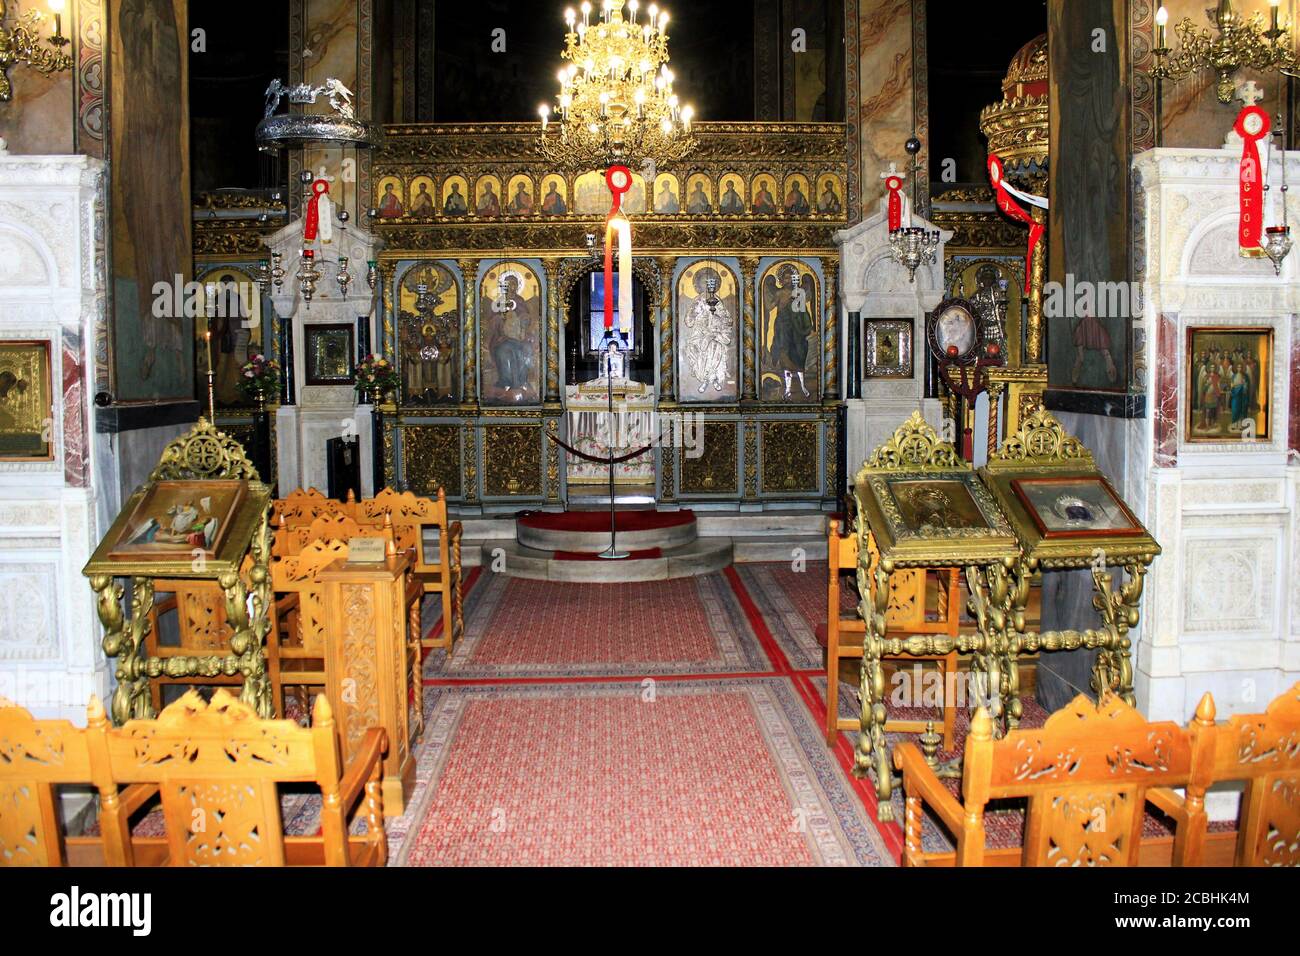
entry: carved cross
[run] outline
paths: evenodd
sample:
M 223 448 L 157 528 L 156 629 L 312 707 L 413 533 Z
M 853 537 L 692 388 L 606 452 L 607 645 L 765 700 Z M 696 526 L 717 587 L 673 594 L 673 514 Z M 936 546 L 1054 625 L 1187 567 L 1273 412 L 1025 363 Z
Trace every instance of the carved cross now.
M 1240 100 L 1247 106 L 1253 106 L 1264 96 L 1264 92 L 1253 79 L 1245 82 L 1238 82 L 1236 85 L 1236 91 L 1235 98 Z
M 895 162 L 890 162 L 888 170 L 880 173 L 878 177 L 884 180 L 892 176 L 898 176 L 900 179 L 905 178 L 905 174 L 897 170 Z

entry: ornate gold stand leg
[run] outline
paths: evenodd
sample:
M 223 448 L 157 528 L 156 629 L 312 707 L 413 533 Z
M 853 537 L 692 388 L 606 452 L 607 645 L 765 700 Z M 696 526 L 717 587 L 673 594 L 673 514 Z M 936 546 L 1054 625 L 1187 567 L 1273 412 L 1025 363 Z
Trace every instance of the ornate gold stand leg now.
M 1117 591 L 1112 589 L 1113 575 L 1102 566 L 1094 566 L 1092 572 L 1096 593 L 1093 602 L 1100 614 L 1104 631 L 1108 632 L 1108 638 L 1101 648 L 1093 668 L 1092 687 L 1099 695 L 1108 690 L 1114 691 L 1130 705 L 1135 706 L 1131 656 L 1131 642 L 1127 632 L 1138 623 L 1146 565 L 1138 560 L 1125 565 L 1125 580 Z
M 855 776 L 867 776 L 874 764 L 879 821 L 892 821 L 894 817 L 891 801 L 892 773 L 884 730 L 886 718 L 883 669 L 881 665 L 881 641 L 884 635 L 892 564 L 878 560 L 873 573 L 874 586 L 869 589 L 864 586 L 867 574 L 860 563 L 858 573 L 860 593 L 864 595 L 859 608 L 866 622 L 862 662 L 860 672 L 861 720 L 855 755 Z M 869 605 L 866 595 L 872 597 Z
M 124 618 L 121 602 L 124 591 L 109 575 L 96 575 L 91 578 L 91 587 L 98 596 L 97 605 L 98 616 L 105 630 L 102 646 L 107 658 L 116 659 L 115 676 L 118 683 L 114 691 L 110 710 L 113 723 L 119 726 L 131 718 L 149 718 L 154 716 L 145 659 L 145 639 L 150 627 L 150 618 L 154 600 L 154 590 L 152 578 L 133 577 L 130 620 Z

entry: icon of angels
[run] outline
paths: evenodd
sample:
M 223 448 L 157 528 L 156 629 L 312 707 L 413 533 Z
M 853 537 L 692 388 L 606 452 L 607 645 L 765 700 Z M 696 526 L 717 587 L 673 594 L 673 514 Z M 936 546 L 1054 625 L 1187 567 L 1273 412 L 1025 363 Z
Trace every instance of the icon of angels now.
M 687 193 L 685 201 L 687 213 L 695 215 L 711 214 L 713 210 L 713 187 L 712 182 L 708 176 L 702 173 L 697 173 L 690 176 L 687 181 Z
M 195 321 L 196 348 L 195 353 L 199 379 L 204 383 L 207 372 L 207 357 L 210 352 L 214 375 L 213 384 L 214 403 L 219 406 L 238 406 L 250 404 L 240 389 L 243 366 L 256 354 L 263 350 L 262 299 L 261 293 L 250 274 L 234 268 L 222 268 L 201 275 L 198 280 L 204 291 L 204 314 Z M 204 341 L 205 330 L 211 333 L 210 341 Z
M 816 275 L 807 264 L 793 259 L 773 264 L 764 274 L 761 285 L 761 305 L 759 319 L 761 366 L 761 399 L 775 401 L 815 401 L 819 399 L 818 291 Z
M 786 177 L 784 187 L 783 210 L 787 216 L 806 216 L 812 212 L 809 183 L 807 177 L 800 173 L 795 173 Z
M 518 217 L 533 216 L 536 208 L 535 194 L 531 178 L 523 174 L 518 174 L 510 178 L 507 190 L 506 215 Z
M 669 173 L 660 173 L 656 178 L 654 184 L 654 211 L 659 214 L 678 214 L 682 208 L 680 185 L 676 176 Z
M 378 198 L 376 203 L 379 217 L 386 219 L 400 218 L 405 215 L 404 196 L 401 180 L 395 176 L 385 176 L 380 179 L 377 185 Z
M 475 214 L 480 217 L 487 218 L 499 218 L 502 213 L 502 190 L 501 181 L 495 175 L 487 175 L 479 178 L 476 183 L 475 204 Z
M 647 192 L 645 178 L 639 173 L 633 172 L 632 177 L 632 182 L 625 195 L 621 204 L 623 211 L 631 215 L 644 214 L 647 210 Z M 608 190 L 608 184 L 606 184 L 606 211 L 612 204 L 612 194 Z
M 428 176 L 417 176 L 411 182 L 411 195 L 408 214 L 413 217 L 434 217 L 436 210 L 435 197 L 433 180 Z
M 480 361 L 482 402 L 490 404 L 536 404 L 540 399 L 540 324 L 541 286 L 536 274 L 527 264 L 506 260 L 495 265 L 482 278 L 480 286 Z
M 575 181 L 574 190 L 574 210 L 580 215 L 603 215 L 609 211 L 610 201 L 610 193 L 604 178 L 604 173 L 599 171 L 591 171 L 579 175 Z
M 756 215 L 768 216 L 777 214 L 776 188 L 775 180 L 772 176 L 764 174 L 755 178 L 753 186 L 752 212 Z
M 541 214 L 545 216 L 562 216 L 568 214 L 567 191 L 567 185 L 563 177 L 557 174 L 549 174 L 543 177 L 541 187 Z
M 682 401 L 734 401 L 738 395 L 737 370 L 737 283 L 733 271 L 721 262 L 707 260 L 694 263 L 682 271 L 677 281 L 677 325 L 679 394 Z
M 843 196 L 843 187 L 839 177 L 834 174 L 828 173 L 818 177 L 816 207 L 818 212 L 827 215 L 842 215 L 844 211 Z
M 453 175 L 444 180 L 442 191 L 442 215 L 448 217 L 462 217 L 467 215 L 469 211 L 468 200 L 468 182 L 462 175 Z
M 737 174 L 726 174 L 721 178 L 719 186 L 720 190 L 718 202 L 718 211 L 724 215 L 743 215 L 745 211 L 745 181 Z
M 412 266 L 403 274 L 398 287 L 398 309 L 399 357 L 404 403 L 416 405 L 455 401 L 459 398 L 460 370 L 461 300 L 459 286 L 453 273 L 441 263 L 423 262 Z

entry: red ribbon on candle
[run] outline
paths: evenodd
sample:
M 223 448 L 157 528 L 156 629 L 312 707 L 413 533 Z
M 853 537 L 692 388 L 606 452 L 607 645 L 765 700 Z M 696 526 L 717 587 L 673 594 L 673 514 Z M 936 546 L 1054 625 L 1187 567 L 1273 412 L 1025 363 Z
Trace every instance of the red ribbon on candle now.
M 888 228 L 891 233 L 901 227 L 902 210 L 903 200 L 901 192 L 903 181 L 901 177 L 891 175 L 886 178 L 885 182 L 888 192 Z
M 631 187 L 633 181 L 630 169 L 622 165 L 615 165 L 608 168 L 605 179 L 613 197 L 611 210 L 606 221 L 604 256 L 604 327 L 607 332 L 613 329 L 614 298 L 613 267 L 613 220 L 620 214 L 622 197 Z M 630 276 L 625 276 L 622 281 L 630 282 Z
M 988 161 L 988 175 L 995 192 L 995 202 L 999 210 L 1009 217 L 1028 226 L 1029 231 L 1026 258 L 1024 292 L 1029 293 L 1030 284 L 1033 253 L 1044 231 L 1044 225 L 1038 222 L 1010 196 L 1003 181 L 1003 168 L 1001 160 L 995 155 L 990 155 Z
M 1263 189 L 1258 141 L 1269 134 L 1270 121 L 1267 112 L 1260 107 L 1251 105 L 1242 109 L 1234 124 L 1234 130 L 1242 137 L 1243 145 L 1242 157 L 1239 169 L 1239 246 L 1244 249 L 1254 249 L 1260 246 L 1263 217 Z
M 322 179 L 316 179 L 312 185 L 313 196 L 308 202 L 304 225 L 304 240 L 309 241 L 313 240 L 317 237 L 319 226 L 319 214 L 318 205 L 320 197 L 329 191 L 328 182 Z

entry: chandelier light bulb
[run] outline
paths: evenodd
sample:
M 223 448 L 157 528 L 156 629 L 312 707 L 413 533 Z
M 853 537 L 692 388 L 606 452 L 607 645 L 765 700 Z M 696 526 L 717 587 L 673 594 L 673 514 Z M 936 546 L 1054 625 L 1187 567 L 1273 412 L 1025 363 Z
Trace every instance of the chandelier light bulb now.
M 566 23 L 570 28 L 571 32 L 577 17 L 572 7 L 566 8 L 564 16 Z
M 660 15 L 659 20 L 659 30 L 661 33 L 665 31 L 669 19 L 669 15 L 667 11 L 663 11 Z
M 1164 6 L 1160 6 L 1157 11 L 1155 17 L 1156 25 L 1163 26 L 1167 25 L 1168 19 L 1168 11 Z

